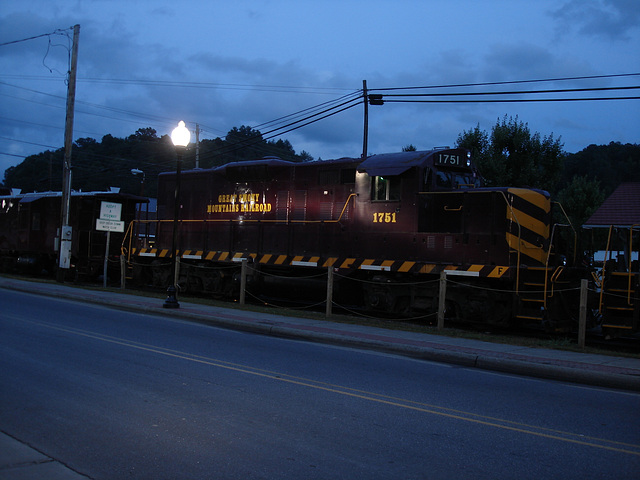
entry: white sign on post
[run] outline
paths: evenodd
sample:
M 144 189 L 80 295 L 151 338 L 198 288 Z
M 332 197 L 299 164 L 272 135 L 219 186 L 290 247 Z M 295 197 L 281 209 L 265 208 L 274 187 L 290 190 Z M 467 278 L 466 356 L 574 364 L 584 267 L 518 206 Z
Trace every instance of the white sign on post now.
M 96 220 L 96 230 L 100 231 L 115 232 L 124 232 L 124 222 L 120 220 L 121 216 L 122 204 L 118 203 L 101 201 L 100 218 Z
M 117 232 L 124 233 L 124 221 L 115 221 L 96 219 L 96 230 L 101 231 L 113 232 Z
M 112 231 L 117 232 L 124 232 L 124 221 L 120 221 L 121 217 L 122 204 L 113 202 L 101 201 L 100 218 L 96 220 L 96 230 L 101 231 L 106 231 L 107 233 L 105 252 L 103 271 L 103 287 L 106 288 L 107 284 L 107 275 L 108 259 L 110 240 L 110 234 Z
M 101 203 L 100 218 L 102 220 L 121 221 L 121 216 L 122 204 L 118 203 L 102 201 Z

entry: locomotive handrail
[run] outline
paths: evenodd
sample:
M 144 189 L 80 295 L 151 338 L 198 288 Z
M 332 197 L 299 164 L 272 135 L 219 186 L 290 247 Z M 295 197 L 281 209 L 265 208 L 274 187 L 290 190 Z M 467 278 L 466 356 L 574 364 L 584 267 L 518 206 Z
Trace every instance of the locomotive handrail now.
M 598 313 L 603 314 L 604 291 L 606 267 L 607 261 L 607 257 L 609 254 L 609 249 L 612 235 L 614 226 L 612 224 L 609 228 L 609 231 L 607 239 L 607 243 L 604 256 L 601 273 L 602 281 L 602 287 L 600 293 L 599 303 L 598 308 Z
M 555 293 L 555 285 L 565 268 L 564 266 L 558 266 L 556 268 L 551 276 L 551 292 L 549 298 L 553 297 Z M 547 297 L 546 293 L 547 289 L 547 276 L 545 273 L 545 283 L 544 300 L 543 305 L 545 309 L 547 305 Z
M 132 233 L 133 231 L 133 225 L 136 220 L 131 220 L 128 225 L 123 238 L 123 242 L 121 245 L 121 255 L 125 256 L 128 262 L 130 261 L 131 249 L 131 244 L 133 237 Z M 125 245 L 128 237 L 129 240 L 128 250 Z
M 564 208 L 560 202 L 555 201 L 551 203 L 555 203 L 561 210 L 564 216 L 568 223 L 567 225 L 563 224 L 557 226 L 568 226 L 572 229 L 574 236 L 573 260 L 572 264 L 575 265 L 577 253 L 577 232 L 573 226 L 571 221 Z M 550 248 L 549 251 L 552 249 Z M 550 246 L 551 247 L 551 243 Z
M 632 224 L 630 228 L 629 243 L 629 261 L 628 270 L 629 274 L 628 283 L 628 297 L 627 301 L 629 306 L 631 306 L 631 287 L 633 274 L 632 270 L 633 238 L 633 233 L 634 229 L 640 225 L 636 224 Z

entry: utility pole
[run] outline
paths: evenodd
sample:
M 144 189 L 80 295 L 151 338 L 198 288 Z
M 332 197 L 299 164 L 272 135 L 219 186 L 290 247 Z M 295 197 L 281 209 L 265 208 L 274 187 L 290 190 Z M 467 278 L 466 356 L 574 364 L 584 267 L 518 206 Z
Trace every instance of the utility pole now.
M 199 132 L 200 134 L 199 124 L 196 124 L 195 134 L 196 136 L 196 145 L 195 168 L 199 168 L 199 151 L 200 147 L 199 140 Z
M 71 164 L 75 97 L 77 66 L 78 45 L 80 25 L 76 24 L 73 28 L 74 31 L 71 55 L 71 63 L 68 78 L 68 87 L 66 109 L 65 136 L 64 143 L 65 152 L 64 157 L 62 186 L 61 224 L 59 242 L 59 262 L 57 276 L 58 281 L 64 281 L 65 270 L 70 269 L 72 233 L 72 229 L 69 223 L 70 211 L 71 179 Z
M 364 124 L 363 145 L 363 149 L 362 158 L 365 159 L 367 158 L 368 142 L 368 101 L 367 84 L 366 80 L 363 80 L 363 90 L 364 112 Z

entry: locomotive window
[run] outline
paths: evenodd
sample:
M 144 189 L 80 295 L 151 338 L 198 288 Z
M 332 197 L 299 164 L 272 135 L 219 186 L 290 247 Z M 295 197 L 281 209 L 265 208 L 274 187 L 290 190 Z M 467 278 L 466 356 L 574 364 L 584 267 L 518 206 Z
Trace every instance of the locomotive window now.
M 459 189 L 476 188 L 480 187 L 480 181 L 472 175 L 468 174 L 456 174 L 454 179 L 455 187 Z
M 447 188 L 451 188 L 452 184 L 452 180 L 450 174 L 442 171 L 438 171 L 436 175 L 436 186 L 441 187 Z
M 371 189 L 371 197 L 372 201 L 398 201 L 400 198 L 400 179 L 396 177 L 373 176 L 372 178 Z
M 441 188 L 452 189 L 461 189 L 476 188 L 481 186 L 480 180 L 472 174 L 440 171 L 438 171 L 435 176 L 436 180 L 436 186 Z

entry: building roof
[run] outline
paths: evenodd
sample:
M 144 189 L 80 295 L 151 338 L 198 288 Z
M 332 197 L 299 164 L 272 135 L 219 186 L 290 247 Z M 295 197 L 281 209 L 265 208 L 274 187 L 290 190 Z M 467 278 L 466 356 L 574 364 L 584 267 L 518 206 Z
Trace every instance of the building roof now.
M 640 183 L 622 183 L 605 201 L 584 224 L 585 228 L 617 226 L 623 226 L 640 225 Z

